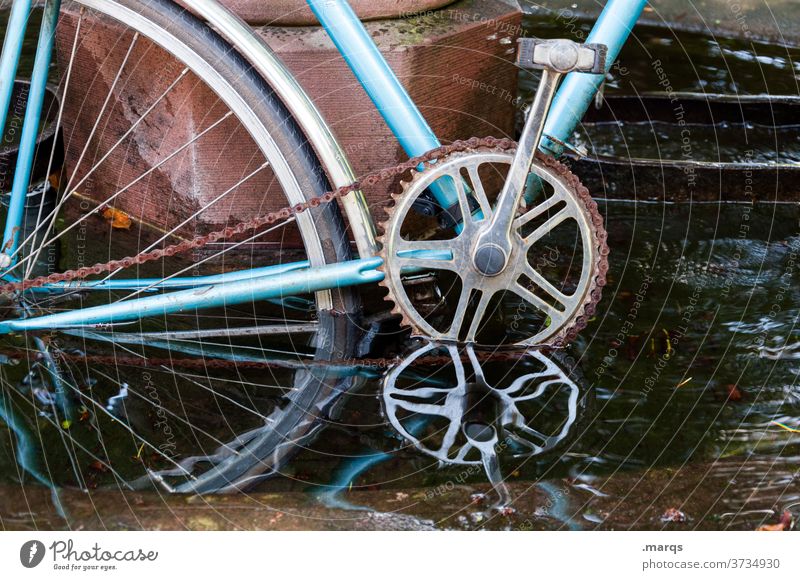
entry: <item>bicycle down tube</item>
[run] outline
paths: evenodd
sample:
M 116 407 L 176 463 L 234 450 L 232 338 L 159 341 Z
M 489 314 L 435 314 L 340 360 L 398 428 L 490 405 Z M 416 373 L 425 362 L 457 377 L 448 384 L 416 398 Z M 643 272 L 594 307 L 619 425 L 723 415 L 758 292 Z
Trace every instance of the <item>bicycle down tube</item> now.
M 204 277 L 174 278 L 162 283 L 144 279 L 116 280 L 45 285 L 30 291 L 54 293 L 81 290 L 145 290 L 178 289 L 170 294 L 139 297 L 124 302 L 1 323 L 0 334 L 21 330 L 70 328 L 133 320 L 191 309 L 241 303 L 377 282 L 383 278 L 381 257 L 363 256 L 358 260 L 314 268 L 305 263 L 289 264 L 273 268 L 260 268 Z M 306 0 L 407 154 L 413 157 L 439 146 L 438 140 L 346 0 Z M 24 121 L 17 169 L 14 179 L 6 223 L 0 264 L 5 282 L 19 281 L 13 274 L 23 217 L 22 213 L 29 184 L 43 97 L 46 85 L 60 0 L 47 0 L 31 82 L 31 93 Z M 561 144 L 568 138 L 581 119 L 603 79 L 602 75 L 571 73 L 562 83 L 547 119 L 545 130 L 545 145 L 550 152 L 559 153 Z M 645 5 L 645 0 L 609 0 L 587 41 L 608 44 L 607 65 L 613 63 Z M 0 121 L 5 122 L 32 0 L 14 0 L 0 64 Z M 441 207 L 449 207 L 458 201 L 442 186 L 432 191 Z

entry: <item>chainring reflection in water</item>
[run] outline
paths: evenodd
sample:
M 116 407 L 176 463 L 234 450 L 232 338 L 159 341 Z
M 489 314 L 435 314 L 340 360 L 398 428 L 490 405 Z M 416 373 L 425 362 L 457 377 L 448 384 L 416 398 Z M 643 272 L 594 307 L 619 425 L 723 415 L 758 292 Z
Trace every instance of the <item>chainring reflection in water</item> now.
M 382 400 L 387 419 L 399 434 L 421 452 L 438 460 L 441 465 L 482 465 L 500 500 L 494 506 L 504 508 L 510 502 L 500 467 L 501 458 L 521 460 L 554 453 L 565 446 L 578 432 L 577 425 L 585 417 L 594 392 L 585 385 L 571 360 L 563 353 L 529 349 L 510 359 L 467 345 L 425 343 L 414 350 L 402 361 L 387 372 L 383 381 Z

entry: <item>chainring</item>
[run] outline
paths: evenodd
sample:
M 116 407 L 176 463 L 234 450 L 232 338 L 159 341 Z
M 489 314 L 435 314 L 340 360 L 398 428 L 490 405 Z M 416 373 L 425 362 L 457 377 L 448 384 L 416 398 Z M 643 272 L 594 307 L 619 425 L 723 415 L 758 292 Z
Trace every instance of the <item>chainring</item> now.
M 492 278 L 481 275 L 472 267 L 471 256 L 472 245 L 484 219 L 491 216 L 493 201 L 490 196 L 498 190 L 485 187 L 482 167 L 510 166 L 515 152 L 506 148 L 481 147 L 453 153 L 411 172 L 410 180 L 401 182 L 401 193 L 392 195 L 395 204 L 387 209 L 388 219 L 381 224 L 381 236 L 384 279 L 381 283 L 388 291 L 386 299 L 394 303 L 393 312 L 402 318 L 403 325 L 411 327 L 413 335 L 438 341 L 480 344 L 500 344 L 495 340 L 486 341 L 480 334 L 490 317 L 489 306 L 502 310 L 500 300 L 510 292 L 525 304 L 534 307 L 538 328 L 526 330 L 504 344 L 564 346 L 574 340 L 596 311 L 606 280 L 609 250 L 602 217 L 588 190 L 568 168 L 551 157 L 539 154 L 531 167 L 531 178 L 539 180 L 542 198 L 529 207 L 520 207 L 512 234 L 514 248 L 508 267 L 501 275 Z M 544 236 L 572 221 L 581 245 L 580 275 L 568 284 L 575 291 L 568 295 L 564 281 L 560 290 L 530 263 L 532 250 Z M 429 311 L 421 311 L 404 285 L 410 272 L 434 271 L 437 276 L 445 274 L 458 281 L 450 284 L 459 299 L 452 320 L 433 322 Z M 429 220 L 426 228 L 414 223 L 420 221 L 411 207 L 431 186 L 440 187 L 445 184 L 458 192 L 460 215 L 472 215 L 471 219 L 463 220 L 460 233 Z

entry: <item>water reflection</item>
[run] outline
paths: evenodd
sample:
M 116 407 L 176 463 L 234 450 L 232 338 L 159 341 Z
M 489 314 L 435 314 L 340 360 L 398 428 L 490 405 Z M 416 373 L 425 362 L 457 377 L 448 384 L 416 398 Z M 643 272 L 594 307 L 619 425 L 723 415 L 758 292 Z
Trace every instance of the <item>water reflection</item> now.
M 468 352 L 422 343 L 411 348 L 392 325 L 359 326 L 344 318 L 323 319 L 321 339 L 281 344 L 267 337 L 222 338 L 134 332 L 135 328 L 83 331 L 72 337 L 42 335 L 44 347 L 30 337 L 9 337 L 1 350 L 3 394 L 14 415 L 4 411 L 5 436 L 0 443 L 1 485 L 28 493 L 32 488 L 89 489 L 95 494 L 134 487 L 159 490 L 158 500 L 236 491 L 285 498 L 296 492 L 312 504 L 385 513 L 402 508 L 457 527 L 479 527 L 485 523 L 453 524 L 473 493 L 486 490 L 486 469 L 510 490 L 517 516 L 494 513 L 505 522 L 523 516 L 533 527 L 591 525 L 653 528 L 667 508 L 682 507 L 698 526 L 755 529 L 766 515 L 797 503 L 798 436 L 777 424 L 797 429 L 797 270 L 790 266 L 797 247 L 797 209 L 792 206 L 672 206 L 609 204 L 606 209 L 617 260 L 610 274 L 612 297 L 586 334 L 568 350 L 584 370 L 562 354 L 541 360 L 545 353 L 484 361 L 477 352 L 478 372 Z M 521 377 L 547 372 L 552 364 L 553 382 L 536 397 L 538 379 L 512 386 Z M 381 384 L 386 368 L 370 360 L 394 355 L 406 352 L 388 372 L 394 383 Z M 489 494 L 488 503 L 506 507 L 501 488 Z M 499 474 L 489 447 L 495 437 Z M 748 238 L 739 238 L 741 223 L 748 224 Z M 44 482 L 22 467 L 36 467 Z M 455 438 L 443 445 L 450 424 Z M 534 435 L 513 424 L 518 418 Z M 409 498 L 393 504 L 394 493 Z M 52 360 L 37 354 L 47 347 Z
M 498 496 L 494 506 L 506 510 L 512 501 L 499 466 L 501 455 L 518 460 L 552 452 L 566 444 L 589 405 L 591 393 L 574 378 L 578 373 L 567 365 L 563 354 L 546 354 L 541 351 L 490 353 L 424 342 L 386 372 L 379 394 L 388 422 L 402 439 L 410 442 L 417 451 L 435 457 L 441 465 L 481 465 Z M 155 482 L 172 493 L 225 493 L 250 489 L 266 479 L 290 473 L 290 462 L 298 453 L 312 446 L 323 430 L 332 425 L 351 392 L 363 389 L 365 377 L 375 373 L 372 363 L 363 366 L 354 358 L 348 368 L 341 364 L 321 365 L 295 372 L 295 387 L 277 402 L 258 427 L 242 432 L 207 454 L 194 454 L 179 460 L 167 469 L 149 469 L 146 475 L 132 482 L 137 489 Z M 370 469 L 392 458 L 393 453 L 378 448 L 344 459 L 329 482 L 321 484 L 320 498 L 330 507 L 359 508 L 339 497 L 340 491 L 351 487 L 355 479 Z M 442 432 L 438 427 L 440 418 L 449 422 Z M 542 431 L 532 425 L 542 423 Z
M 291 370 L 291 382 L 283 383 L 287 393 L 274 400 L 269 413 L 255 413 L 259 419 L 256 426 L 240 432 L 236 423 L 225 418 L 235 436 L 219 445 L 210 453 L 193 454 L 177 460 L 167 469 L 148 469 L 147 474 L 132 484 L 137 489 L 154 482 L 171 492 L 196 494 L 223 493 L 248 490 L 263 480 L 283 474 L 287 464 L 301 450 L 308 447 L 324 428 L 340 399 L 350 390 L 361 383 L 365 374 L 354 358 L 351 364 L 346 357 L 365 348 L 365 338 L 358 327 L 345 317 L 323 315 L 319 322 L 320 331 L 313 335 L 312 344 L 313 358 L 294 360 L 290 357 L 259 357 L 251 353 L 239 353 L 235 347 L 226 347 L 226 359 L 240 363 L 261 361 Z
M 35 435 L 30 429 L 25 418 L 14 405 L 9 395 L 4 389 L 0 389 L 0 419 L 14 435 L 16 441 L 15 452 L 18 467 L 21 473 L 30 476 L 38 483 L 52 490 L 52 499 L 55 510 L 58 516 L 64 519 L 67 517 L 59 495 L 58 489 L 53 483 L 41 465 L 41 455 L 38 451 L 37 439 Z
M 504 455 L 514 459 L 528 458 L 555 451 L 569 441 L 576 425 L 590 404 L 592 390 L 581 386 L 575 369 L 567 366 L 565 355 L 533 350 L 522 353 L 493 353 L 476 350 L 471 346 L 440 345 L 429 343 L 421 346 L 386 374 L 382 394 L 384 408 L 391 425 L 418 450 L 438 460 L 441 465 L 481 465 L 498 496 L 493 506 L 503 511 L 511 508 L 511 497 L 501 472 L 500 456 Z
M 18 447 L 14 457 L 22 468 L 47 487 L 92 490 L 165 490 L 173 494 L 201 495 L 284 488 L 301 479 L 327 507 L 376 511 L 374 507 L 360 506 L 345 496 L 359 478 L 393 460 L 414 461 L 413 455 L 434 457 L 440 466 L 478 466 L 493 487 L 492 507 L 511 514 L 512 497 L 503 474 L 504 467 L 543 455 L 556 454 L 575 434 L 577 425 L 591 406 L 591 390 L 580 380 L 580 374 L 565 354 L 549 354 L 539 351 L 491 353 L 430 343 L 417 344 L 387 369 L 376 368 L 374 359 L 362 360 L 375 350 L 386 352 L 387 346 L 373 341 L 384 334 L 379 327 L 363 329 L 341 316 L 319 321 L 325 331 L 315 334 L 314 357 L 299 359 L 227 345 L 225 358 L 194 359 L 208 365 L 204 375 L 182 367 L 180 359 L 170 368 L 127 368 L 126 358 L 113 370 L 97 363 L 77 364 L 75 353 L 92 355 L 62 341 L 56 349 L 58 363 L 50 368 L 40 354 L 30 361 L 32 369 L 17 384 L 5 383 L 1 420 L 11 427 Z M 82 331 L 84 349 L 92 338 L 127 352 L 133 345 L 163 348 L 145 335 L 122 333 L 118 342 L 94 332 Z M 317 444 L 326 430 L 359 438 L 359 446 L 339 446 L 329 457 Z M 73 425 L 61 424 L 56 385 L 65 384 L 76 417 Z M 16 410 L 9 403 L 15 397 L 36 409 L 36 418 Z M 298 475 L 310 465 L 317 468 L 311 480 Z M 221 359 L 233 363 L 229 371 L 212 364 Z M 253 362 L 265 363 L 260 373 L 253 375 Z M 364 420 L 355 425 L 348 417 L 362 414 Z M 280 392 L 262 392 L 272 383 Z M 356 353 L 356 358 L 344 359 L 342 352 Z M 48 465 L 46 474 L 35 466 Z
M 588 330 L 570 350 L 586 371 L 586 381 L 572 360 L 533 353 L 521 360 L 472 361 L 470 353 L 428 344 L 417 345 L 388 373 L 393 379 L 382 385 L 383 368 L 359 360 L 404 352 L 403 336 L 374 324 L 365 329 L 341 319 L 322 321 L 324 340 L 283 343 L 262 336 L 234 341 L 207 337 L 209 327 L 256 320 L 255 312 L 235 311 L 204 317 L 192 312 L 160 332 L 139 332 L 136 324 L 108 331 L 75 331 L 72 336 L 11 337 L 3 346 L 24 352 L 22 359 L 0 351 L 0 423 L 0 525 L 27 521 L 17 504 L 67 517 L 78 496 L 89 498 L 86 509 L 121 516 L 133 487 L 168 489 L 176 494 L 134 494 L 154 515 L 167 503 L 186 509 L 192 494 L 203 494 L 202 507 L 218 492 L 272 493 L 283 502 L 295 492 L 314 505 L 387 512 L 404 510 L 452 527 L 481 527 L 477 513 L 466 510 L 472 492 L 485 489 L 486 470 L 499 488 L 490 499 L 498 507 L 508 506 L 505 488 L 513 495 L 520 528 L 604 523 L 607 527 L 660 528 L 663 511 L 675 507 L 689 512 L 694 527 L 754 529 L 768 517 L 799 508 L 800 335 L 798 331 L 798 205 L 602 203 L 613 253 L 608 296 Z M 622 54 L 622 66 L 606 83 L 608 94 L 638 94 L 661 89 L 650 65 L 654 55 L 667 64 L 676 92 L 796 94 L 796 50 L 769 45 L 750 45 L 693 34 L 641 29 Z M 527 22 L 535 37 L 564 36 L 564 23 Z M 716 133 L 706 140 L 722 152 L 743 153 L 740 141 L 719 143 Z M 549 364 L 560 371 L 513 386 L 517 378 L 548 372 Z M 162 362 L 145 368 L 127 360 L 147 357 Z M 278 307 L 304 313 L 303 302 L 279 303 Z M 81 362 L 81 356 L 101 354 L 111 362 Z M 641 184 L 622 183 L 633 199 Z M 425 365 L 430 353 L 450 359 Z M 696 146 L 703 143 L 701 127 L 694 127 Z M 45 504 L 28 503 L 41 490 Z M 631 154 L 641 154 L 641 142 L 632 144 Z M 522 90 L 534 86 L 526 74 Z M 247 513 L 264 512 L 251 504 Z

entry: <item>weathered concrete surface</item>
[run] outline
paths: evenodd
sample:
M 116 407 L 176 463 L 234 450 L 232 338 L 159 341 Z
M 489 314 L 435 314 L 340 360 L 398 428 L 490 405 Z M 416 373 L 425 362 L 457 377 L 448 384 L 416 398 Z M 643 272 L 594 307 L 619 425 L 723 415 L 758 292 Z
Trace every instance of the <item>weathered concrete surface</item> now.
M 640 20 L 640 24 L 664 27 L 731 37 L 748 38 L 800 47 L 800 19 L 797 14 L 797 0 L 696 0 L 689 2 L 682 0 L 651 0 Z M 548 11 L 556 13 L 564 11 L 592 18 L 597 16 L 605 3 L 594 0 L 578 0 L 566 2 L 561 0 L 521 0 L 524 10 L 533 13 Z

